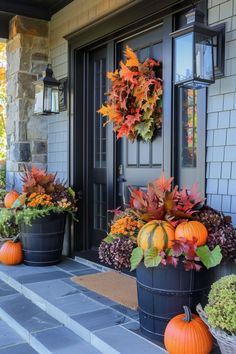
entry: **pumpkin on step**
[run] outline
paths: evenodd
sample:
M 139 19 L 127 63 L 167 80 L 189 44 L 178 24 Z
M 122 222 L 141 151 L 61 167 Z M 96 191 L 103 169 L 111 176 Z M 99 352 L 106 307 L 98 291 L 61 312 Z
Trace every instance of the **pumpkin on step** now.
M 23 255 L 21 242 L 18 241 L 18 237 L 17 239 L 6 241 L 2 246 L 0 250 L 0 262 L 7 265 L 15 265 L 23 262 Z
M 137 238 L 137 242 L 138 246 L 142 248 L 145 252 L 148 248 L 155 247 L 160 251 L 161 251 L 167 248 L 171 248 L 172 246 L 172 241 L 173 241 L 175 237 L 175 233 L 174 228 L 171 224 L 165 221 L 159 220 L 152 220 L 143 226 L 140 230 Z
M 11 208 L 15 201 L 19 196 L 18 192 L 15 191 L 15 190 L 11 190 L 13 191 L 8 192 L 5 197 L 4 200 L 4 204 L 6 208 Z
M 211 335 L 207 327 L 200 317 L 196 315 L 191 313 L 190 309 L 186 306 L 184 306 L 184 313 L 176 316 L 170 320 L 166 328 L 164 335 L 164 343 L 167 350 L 169 354 L 208 354 L 211 352 L 213 345 L 213 340 Z
M 197 241 L 197 246 L 201 246 L 207 243 L 208 232 L 206 228 L 201 222 L 197 221 L 185 221 L 187 222 L 183 222 L 178 225 L 175 231 L 175 239 L 178 240 L 182 238 L 186 238 L 188 240 L 193 240 L 194 237 Z

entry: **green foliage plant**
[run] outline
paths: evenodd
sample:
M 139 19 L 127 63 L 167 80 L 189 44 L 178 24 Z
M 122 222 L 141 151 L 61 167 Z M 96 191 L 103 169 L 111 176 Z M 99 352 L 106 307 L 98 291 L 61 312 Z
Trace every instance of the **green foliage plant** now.
M 13 238 L 19 233 L 19 229 L 18 226 L 15 221 L 15 217 L 12 211 L 13 210 L 2 208 L 0 210 L 0 237 L 3 238 Z
M 208 320 L 211 326 L 215 328 L 218 328 L 226 332 L 227 334 L 236 335 L 236 274 L 231 274 L 221 278 L 212 285 L 209 295 L 208 299 L 208 303 L 204 309 L 208 317 Z

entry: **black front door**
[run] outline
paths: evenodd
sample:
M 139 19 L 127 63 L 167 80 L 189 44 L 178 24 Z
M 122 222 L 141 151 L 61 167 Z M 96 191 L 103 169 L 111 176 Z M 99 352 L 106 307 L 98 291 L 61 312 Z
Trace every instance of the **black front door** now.
M 105 93 L 108 88 L 109 83 L 106 77 L 106 72 L 113 70 L 118 64 L 127 45 L 135 51 L 142 62 L 149 57 L 163 62 L 163 25 L 156 25 L 155 28 L 141 32 L 119 41 L 111 41 L 106 44 L 81 52 L 80 64 L 83 69 L 81 73 L 84 83 L 80 86 L 84 93 L 83 104 L 81 97 L 83 124 L 79 123 L 82 118 L 78 117 L 78 135 L 81 139 L 78 149 L 83 149 L 83 154 L 80 154 L 77 160 L 79 166 L 81 166 L 79 174 L 84 179 L 79 182 L 84 195 L 81 202 L 79 233 L 83 239 L 83 243 L 78 242 L 77 249 L 96 249 L 108 230 L 108 216 L 107 211 L 128 202 L 128 185 L 143 187 L 150 181 L 158 178 L 164 167 L 165 154 L 170 153 L 170 149 L 163 149 L 163 130 L 159 133 L 151 143 L 137 142 L 131 143 L 125 138 L 117 141 L 111 125 L 103 126 L 104 121 L 97 112 L 105 99 Z M 122 185 L 118 182 L 120 174 L 126 181 Z M 170 137 L 166 137 L 170 145 Z M 171 100 L 168 100 L 168 105 L 171 105 Z M 167 129 L 165 135 L 169 134 Z
M 96 249 L 106 234 L 108 227 L 108 217 L 107 210 L 119 206 L 128 201 L 128 186 L 131 185 L 142 187 L 146 185 L 148 181 L 158 178 L 163 168 L 163 143 L 162 132 L 150 143 L 136 142 L 130 144 L 125 137 L 120 141 L 116 141 L 116 137 L 112 130 L 112 126 L 103 126 L 104 121 L 97 112 L 105 99 L 105 93 L 108 87 L 106 76 L 107 70 L 114 70 L 114 66 L 112 60 L 113 52 L 117 53 L 117 63 L 127 45 L 136 51 L 140 60 L 143 61 L 148 57 L 162 61 L 162 25 L 155 28 L 136 35 L 129 39 L 111 43 L 89 50 L 86 54 L 87 68 L 86 83 L 85 108 L 84 113 L 86 117 L 83 128 L 84 132 L 85 147 L 84 160 L 83 166 L 86 170 L 86 185 L 83 200 L 85 214 L 84 223 L 86 223 L 86 227 L 83 232 L 87 233 L 87 248 L 92 249 Z M 125 180 L 124 184 L 120 185 L 118 181 L 119 174 L 121 174 Z
M 159 177 L 163 167 L 164 152 L 163 149 L 163 135 L 161 130 L 152 142 L 148 143 L 140 141 L 130 142 L 124 137 L 120 143 L 120 156 L 118 164 L 118 173 L 122 175 L 124 182 L 123 186 L 119 185 L 118 191 L 120 203 L 127 203 L 129 198 L 128 186 L 146 187 L 148 181 L 151 181 Z M 142 63 L 146 58 L 152 58 L 161 62 L 163 58 L 162 52 L 163 48 L 163 27 L 161 25 L 156 28 L 138 35 L 126 40 L 122 41 L 119 46 L 122 53 L 127 45 L 134 50 Z
M 86 116 L 85 131 L 86 147 L 87 147 L 84 167 L 85 166 L 87 173 L 87 183 L 86 188 L 87 192 L 84 200 L 85 208 L 87 212 L 87 218 L 84 220 L 87 225 L 87 248 L 92 249 L 97 248 L 105 234 L 107 230 L 107 210 L 113 207 L 113 136 L 111 127 L 104 127 L 103 122 L 97 111 L 101 106 L 104 100 L 105 96 L 107 80 L 106 79 L 106 73 L 108 69 L 109 57 L 109 46 L 105 45 L 96 49 L 90 50 L 87 54 L 87 81 L 86 104 Z

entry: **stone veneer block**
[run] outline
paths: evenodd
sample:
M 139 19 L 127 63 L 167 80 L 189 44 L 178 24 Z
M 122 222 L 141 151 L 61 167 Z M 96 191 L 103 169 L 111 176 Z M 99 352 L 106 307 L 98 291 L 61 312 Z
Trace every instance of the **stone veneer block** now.
M 20 16 L 16 16 L 10 21 L 9 38 L 11 39 L 15 37 L 18 33 L 26 34 L 34 36 L 44 37 L 48 37 L 48 22 L 43 20 L 34 19 L 26 17 Z
M 25 143 L 25 142 L 23 143 L 15 143 L 13 148 L 12 153 L 11 159 L 14 161 L 21 162 L 26 162 L 30 161 L 31 156 L 30 147 L 30 143 Z

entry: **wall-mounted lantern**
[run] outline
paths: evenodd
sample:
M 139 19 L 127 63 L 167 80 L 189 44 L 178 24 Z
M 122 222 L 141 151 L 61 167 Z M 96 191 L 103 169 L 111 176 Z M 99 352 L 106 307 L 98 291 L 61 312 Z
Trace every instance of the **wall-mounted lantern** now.
M 182 28 L 170 34 L 174 40 L 174 50 L 173 54 L 174 62 L 174 82 L 176 86 L 188 88 L 197 89 L 206 87 L 215 82 L 214 65 L 213 53 L 214 47 L 213 40 L 217 35 L 217 31 L 209 27 L 204 24 L 204 14 L 195 7 L 186 14 L 187 24 Z
M 34 113 L 40 115 L 59 114 L 59 90 L 60 82 L 54 78 L 52 67 L 50 64 L 48 64 L 44 76 L 35 82 L 34 81 L 35 89 L 35 104 Z

